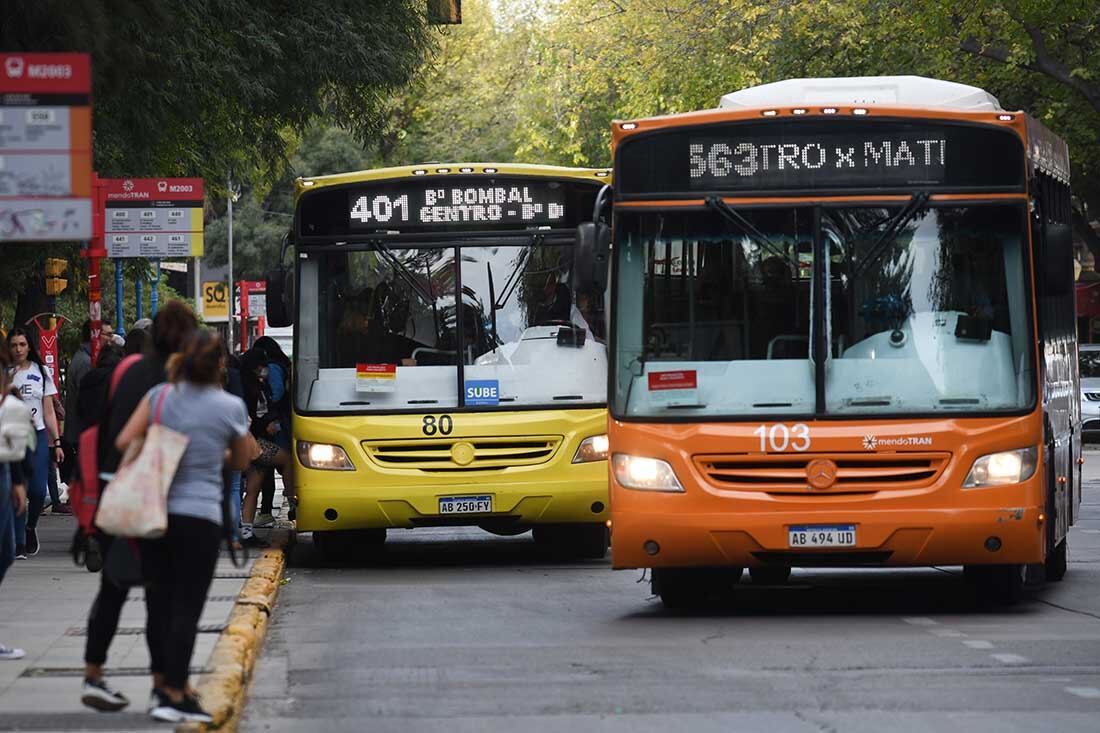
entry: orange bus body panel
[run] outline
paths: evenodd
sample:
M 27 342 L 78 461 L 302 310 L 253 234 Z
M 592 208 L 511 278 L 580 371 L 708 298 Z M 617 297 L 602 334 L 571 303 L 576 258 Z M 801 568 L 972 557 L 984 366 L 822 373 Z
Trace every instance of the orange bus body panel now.
M 812 445 L 807 452 L 760 453 L 758 429 L 776 422 L 648 424 L 610 421 L 610 441 L 614 452 L 658 457 L 671 463 L 686 492 L 668 493 L 624 489 L 611 476 L 612 554 L 614 568 L 723 565 L 746 566 L 762 565 L 760 552 L 773 563 L 782 562 L 782 553 L 789 553 L 788 526 L 855 524 L 859 546 L 853 548 L 813 550 L 815 557 L 835 553 L 839 564 L 860 564 L 860 553 L 867 553 L 867 564 L 913 566 L 944 564 L 1033 563 L 1044 560 L 1042 462 L 1031 479 L 1018 485 L 976 489 L 960 488 L 975 458 L 985 454 L 1037 444 L 1043 431 L 1038 413 L 1009 419 L 881 421 L 808 421 Z M 805 478 L 770 484 L 753 481 L 733 488 L 706 475 L 704 459 L 720 456 L 732 462 L 746 458 L 755 467 L 768 458 L 808 462 L 824 456 L 843 466 L 844 459 L 861 462 L 890 459 L 901 463 L 910 457 L 933 464 L 933 480 L 876 483 L 874 490 L 845 488 L 842 478 L 829 490 L 810 489 Z M 873 452 L 864 447 L 867 437 L 932 439 L 918 451 Z M 983 546 L 988 537 L 999 537 L 1003 546 L 995 553 Z M 643 545 L 652 539 L 661 549 L 656 556 L 647 553 Z M 803 564 L 792 554 L 790 565 Z

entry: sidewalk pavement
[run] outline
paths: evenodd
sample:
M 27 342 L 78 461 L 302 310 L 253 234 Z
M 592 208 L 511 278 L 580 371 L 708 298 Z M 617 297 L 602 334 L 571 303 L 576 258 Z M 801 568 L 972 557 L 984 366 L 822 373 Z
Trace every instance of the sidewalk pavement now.
M 72 516 L 47 513 L 40 518 L 38 530 L 42 549 L 37 556 L 15 562 L 0 586 L 0 642 L 26 650 L 24 659 L 0 661 L 0 731 L 171 730 L 171 725 L 152 721 L 145 711 L 150 694 L 149 659 L 144 630 L 146 618 L 142 588 L 131 589 L 121 616 L 119 630 L 111 646 L 106 667 L 107 680 L 130 699 L 130 706 L 120 713 L 97 713 L 80 703 L 87 614 L 100 584 L 100 575 L 74 565 L 68 551 L 75 525 Z M 247 565 L 237 569 L 223 548 L 202 615 L 192 665 L 192 684 L 198 684 L 197 674 L 203 671 L 259 551 L 252 550 Z

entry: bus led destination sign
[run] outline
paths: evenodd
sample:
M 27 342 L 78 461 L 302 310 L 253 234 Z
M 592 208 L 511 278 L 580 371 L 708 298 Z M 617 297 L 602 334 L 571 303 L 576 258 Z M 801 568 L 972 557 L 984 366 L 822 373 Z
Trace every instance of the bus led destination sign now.
M 951 189 L 966 191 L 980 189 L 1017 190 L 1023 186 L 1025 168 L 1022 140 L 1010 130 L 993 126 L 928 120 L 809 120 L 733 122 L 663 129 L 625 139 L 619 149 L 617 186 L 620 194 L 663 193 L 688 193 L 702 190 L 783 192 L 876 190 Z
M 781 184 L 789 178 L 794 179 L 819 177 L 826 180 L 849 175 L 910 183 L 941 184 L 945 179 L 948 141 L 944 138 L 925 139 L 877 136 L 871 139 L 837 145 L 827 141 L 803 140 L 775 143 L 704 138 L 690 141 L 688 147 L 689 176 L 694 187 L 712 187 L 736 180 Z
M 561 186 L 552 182 L 487 182 L 481 185 L 458 180 L 449 184 L 440 180 L 427 187 L 404 185 L 371 190 L 350 190 L 348 197 L 350 229 L 399 229 L 403 226 L 426 227 L 444 225 L 488 225 L 497 224 L 564 225 L 566 216 L 565 194 Z

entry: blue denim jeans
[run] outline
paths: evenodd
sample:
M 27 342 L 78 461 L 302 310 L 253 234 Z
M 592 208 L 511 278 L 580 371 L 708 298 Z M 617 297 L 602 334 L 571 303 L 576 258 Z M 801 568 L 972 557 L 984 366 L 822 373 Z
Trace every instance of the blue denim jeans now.
M 233 471 L 231 479 L 231 514 L 230 519 L 232 536 L 235 541 L 239 541 L 239 532 L 241 519 L 242 503 L 242 473 L 238 471 Z
M 50 463 L 47 435 L 46 430 L 39 430 L 36 437 L 37 442 L 35 451 L 32 455 L 32 466 L 31 475 L 27 477 L 27 487 L 28 507 L 26 512 L 15 520 L 15 545 L 26 545 L 25 536 L 27 527 L 35 528 L 47 494 L 47 480 Z
M 11 495 L 10 471 L 8 463 L 0 463 L 0 581 L 1 583 L 7 570 L 14 561 L 15 553 L 15 526 L 14 507 Z

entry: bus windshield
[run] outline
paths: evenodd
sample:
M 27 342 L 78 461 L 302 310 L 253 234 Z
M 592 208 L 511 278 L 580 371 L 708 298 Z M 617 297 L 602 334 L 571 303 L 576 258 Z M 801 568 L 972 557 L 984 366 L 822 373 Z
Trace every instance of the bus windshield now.
M 302 259 L 299 281 L 298 406 L 305 411 L 411 411 L 441 408 L 517 408 L 603 405 L 606 401 L 606 349 L 592 300 L 574 297 L 571 287 L 572 246 L 544 245 L 537 239 L 510 237 L 505 244 L 393 246 L 378 244 L 308 252 Z
M 1019 205 L 929 206 L 923 198 L 896 205 L 737 207 L 733 215 L 711 205 L 704 209 L 618 214 L 616 224 L 617 312 L 613 410 L 624 416 L 897 415 L 1015 411 L 1029 407 L 1035 397 L 1024 211 Z M 812 348 L 822 332 L 823 354 Z

